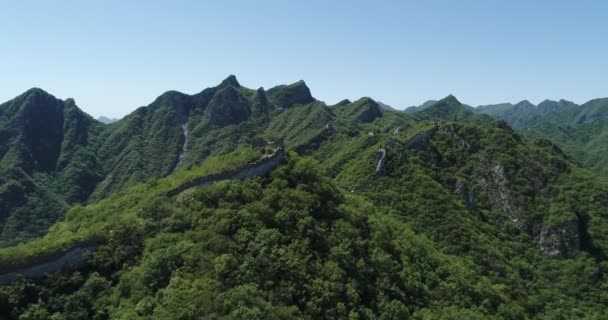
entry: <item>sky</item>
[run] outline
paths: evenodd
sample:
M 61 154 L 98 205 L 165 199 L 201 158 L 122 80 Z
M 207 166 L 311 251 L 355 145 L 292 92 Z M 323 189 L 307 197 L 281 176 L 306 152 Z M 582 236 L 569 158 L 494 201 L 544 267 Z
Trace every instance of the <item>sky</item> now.
M 242 85 L 256 89 L 305 80 L 316 98 L 331 105 L 345 98 L 353 100 L 368 96 L 400 109 L 453 94 L 463 103 L 476 105 L 527 100 L 537 103 L 545 99 L 565 99 L 580 103 L 595 98 L 608 96 L 608 1 L 478 0 L 361 1 L 355 0 L 259 1 L 125 1 L 4 1 L 0 1 L 0 102 L 8 101 L 32 87 L 39 87 L 61 99 L 74 98 L 81 109 L 94 116 L 122 117 L 140 106 L 148 104 L 165 91 L 174 90 L 192 94 L 219 83 L 233 73 Z

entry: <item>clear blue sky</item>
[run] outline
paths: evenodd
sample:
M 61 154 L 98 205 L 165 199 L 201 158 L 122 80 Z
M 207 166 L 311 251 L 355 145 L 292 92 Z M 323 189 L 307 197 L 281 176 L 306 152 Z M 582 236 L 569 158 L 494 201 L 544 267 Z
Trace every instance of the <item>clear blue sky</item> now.
M 122 116 L 171 89 L 193 94 L 216 83 L 234 73 L 243 85 L 254 89 L 305 79 L 315 97 L 328 103 L 368 96 L 400 108 L 453 94 L 463 102 L 473 105 L 528 100 L 536 103 L 546 98 L 555 99 L 564 98 L 580 103 L 592 98 L 608 96 L 608 1 L 500 1 L 496 0 L 394 1 L 213 1 L 5 1 L 0 4 L 0 101 L 7 101 L 31 87 L 40 87 L 60 98 L 74 97 L 81 108 L 93 115 Z

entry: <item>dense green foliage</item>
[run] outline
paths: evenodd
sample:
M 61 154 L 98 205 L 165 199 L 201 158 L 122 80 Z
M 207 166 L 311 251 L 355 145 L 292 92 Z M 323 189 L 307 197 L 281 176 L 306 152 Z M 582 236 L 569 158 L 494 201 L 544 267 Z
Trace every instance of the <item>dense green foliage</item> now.
M 71 99 L 64 101 L 58 100 L 39 89 L 32 89 L 11 101 L 0 105 L 0 225 L 2 229 L 0 236 L 0 246 L 18 243 L 33 236 L 43 234 L 49 226 L 58 220 L 69 205 L 85 201 L 101 178 L 101 167 L 94 150 L 98 144 L 98 137 L 104 133 L 104 128 L 94 120 L 79 110 Z
M 554 101 L 546 100 L 536 106 L 526 101 L 521 102 L 515 105 L 507 104 L 480 106 L 477 111 L 505 121 L 519 130 L 525 135 L 533 139 L 544 138 L 552 141 L 574 157 L 578 161 L 597 174 L 608 177 L 608 98 L 592 100 L 580 106 L 566 100 Z
M 45 204 L 58 203 L 57 213 L 70 206 L 65 217 L 41 238 L 0 250 L 0 270 L 35 265 L 85 240 L 97 239 L 101 244 L 79 269 L 56 272 L 39 279 L 21 279 L 0 288 L 0 314 L 8 319 L 531 319 L 605 319 L 608 300 L 608 183 L 575 164 L 568 155 L 547 139 L 530 141 L 504 123 L 475 113 L 450 96 L 412 115 L 388 110 L 369 98 L 343 102 L 331 107 L 313 99 L 303 82 L 266 91 L 245 89 L 231 76 L 220 85 L 192 96 L 171 91 L 120 121 L 93 131 L 91 143 L 76 156 L 62 150 L 58 157 L 77 170 L 88 154 L 101 168 L 100 182 L 84 192 L 86 201 L 55 190 L 80 184 L 57 184 L 57 173 L 41 175 L 42 169 L 31 169 L 31 188 L 39 188 Z M 262 142 L 280 138 L 290 151 L 286 162 L 267 176 L 239 181 L 226 180 L 191 188 L 171 197 L 167 192 L 194 179 L 229 170 L 259 158 Z M 181 126 L 187 124 L 189 137 L 183 164 L 176 169 L 184 140 Z M 386 154 L 384 166 L 377 168 L 383 150 Z M 17 187 L 7 183 L 5 194 Z M 26 209 L 22 214 L 43 215 Z
M 245 146 L 254 145 L 265 137 L 275 137 L 279 134 L 285 135 L 287 146 L 301 150 L 323 133 L 326 125 L 334 121 L 334 116 L 324 103 L 315 101 L 303 81 L 287 86 L 279 86 L 266 91 L 261 88 L 256 91 L 242 87 L 233 75 L 218 85 L 194 95 L 188 95 L 174 91 L 166 92 L 148 106 L 139 108 L 119 121 L 106 125 L 91 118 L 78 109 L 72 99 L 62 101 L 39 89 L 33 89 L 0 106 L 0 200 L 0 226 L 3 230 L 0 236 L 0 246 L 11 245 L 45 233 L 50 225 L 60 219 L 70 205 L 96 202 L 116 192 L 146 181 L 167 176 L 180 167 L 189 168 L 198 165 L 210 156 L 223 155 Z

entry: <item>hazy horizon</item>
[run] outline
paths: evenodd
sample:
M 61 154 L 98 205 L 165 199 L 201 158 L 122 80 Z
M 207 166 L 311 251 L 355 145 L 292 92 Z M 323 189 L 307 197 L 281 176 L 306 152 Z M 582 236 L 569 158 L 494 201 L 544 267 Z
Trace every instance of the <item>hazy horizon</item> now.
M 230 74 L 235 74 L 243 86 L 253 88 L 274 86 L 305 80 L 316 98 L 332 104 L 344 99 L 354 100 L 365 95 L 399 109 L 454 94 L 461 102 L 474 106 L 528 100 L 535 104 L 547 99 L 564 99 L 580 104 L 592 99 L 608 96 L 605 75 L 608 69 L 607 48 L 608 28 L 603 22 L 603 14 L 608 11 L 608 3 L 597 1 L 558 3 L 551 1 L 472 1 L 386 2 L 351 1 L 290 3 L 280 1 L 203 3 L 198 1 L 164 2 L 121 2 L 85 3 L 66 1 L 51 3 L 22 2 L 4 6 L 0 13 L 3 56 L 0 62 L 0 101 L 7 101 L 33 87 L 38 87 L 62 99 L 72 97 L 82 109 L 93 116 L 122 117 L 138 107 L 148 104 L 165 91 L 172 90 L 192 94 L 217 84 Z

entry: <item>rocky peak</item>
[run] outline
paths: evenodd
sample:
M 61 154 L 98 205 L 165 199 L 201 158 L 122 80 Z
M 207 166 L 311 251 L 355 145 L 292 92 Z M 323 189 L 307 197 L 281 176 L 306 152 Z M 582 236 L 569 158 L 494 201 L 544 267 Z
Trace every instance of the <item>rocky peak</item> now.
M 367 123 L 374 121 L 375 119 L 383 116 L 381 108 L 377 102 L 372 99 L 368 97 L 363 97 L 353 103 L 351 109 L 348 113 L 354 116 L 358 122 Z
M 454 96 L 451 94 L 446 97 L 438 101 L 448 105 L 461 105 L 460 101 Z
M 535 108 L 536 106 L 527 100 L 523 100 L 521 101 L 513 106 L 513 107 L 515 110 L 520 109 L 528 109 Z
M 579 221 L 577 217 L 573 216 L 559 224 L 549 227 L 545 227 L 541 230 L 539 238 L 539 245 L 542 251 L 548 256 L 561 259 L 573 256 L 575 254 L 580 250 L 581 242 L 579 230 Z
M 547 99 L 539 103 L 538 106 L 539 111 L 545 113 L 560 112 L 568 108 L 578 106 L 572 102 L 562 99 L 558 101 L 556 101 Z
M 344 99 L 342 100 L 333 106 L 333 107 L 337 107 L 347 105 L 353 103 L 348 99 Z
M 220 90 L 214 95 L 205 111 L 204 115 L 208 120 L 211 125 L 220 126 L 225 126 L 231 124 L 235 124 L 246 120 L 249 116 L 251 111 L 247 99 L 244 98 L 234 86 L 229 86 Z
M 307 86 L 304 81 L 301 80 L 297 82 L 290 85 L 282 85 L 272 88 L 267 92 L 270 98 L 275 101 L 276 104 L 283 108 L 298 104 L 307 104 L 315 101 L 311 94 L 310 90 Z
M 252 113 L 258 116 L 267 116 L 273 108 L 264 89 L 261 87 L 256 90 L 255 96 L 253 98 L 252 109 Z
M 150 105 L 153 109 L 160 108 L 170 108 L 174 110 L 179 116 L 182 122 L 185 122 L 190 112 L 193 107 L 192 99 L 189 95 L 176 91 L 167 91 L 160 96 Z
M 237 79 L 236 76 L 232 75 L 230 75 L 219 84 L 218 88 L 223 88 L 228 86 L 232 86 L 236 88 L 240 88 L 240 84 Z
M 63 136 L 64 114 L 65 102 L 38 88 L 32 88 L 14 99 L 5 103 L 0 106 L 0 120 L 6 121 L 7 128 L 12 128 L 12 138 L 19 139 L 19 144 L 22 148 L 21 156 L 24 170 L 29 174 L 32 170 L 43 171 L 50 171 L 54 169 L 58 159 Z

